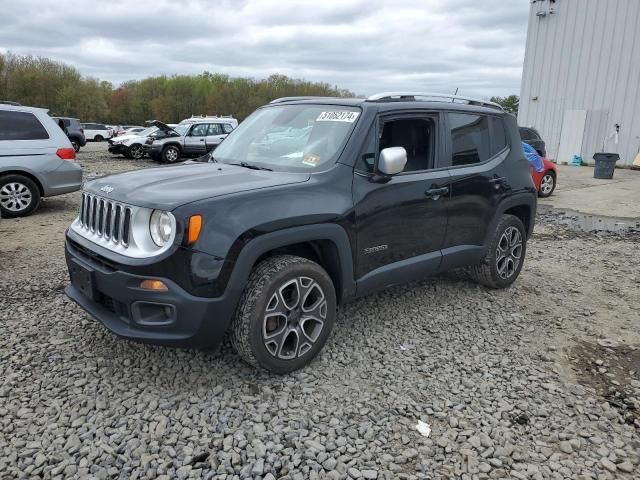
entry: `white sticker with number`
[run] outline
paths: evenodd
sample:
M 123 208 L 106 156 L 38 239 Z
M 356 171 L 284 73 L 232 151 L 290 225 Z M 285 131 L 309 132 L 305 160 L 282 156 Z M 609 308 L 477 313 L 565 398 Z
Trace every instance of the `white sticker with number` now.
M 316 120 L 317 122 L 324 121 L 328 121 L 341 122 L 352 123 L 359 117 L 359 112 L 349 111 L 326 111 L 320 113 Z

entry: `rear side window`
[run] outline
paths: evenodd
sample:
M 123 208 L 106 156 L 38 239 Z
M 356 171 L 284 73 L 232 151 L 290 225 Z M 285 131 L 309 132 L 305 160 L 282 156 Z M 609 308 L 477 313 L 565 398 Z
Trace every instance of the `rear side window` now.
M 519 129 L 522 140 L 536 140 L 540 138 L 538 134 L 533 130 L 529 128 L 520 127 Z
M 232 132 L 233 131 L 233 127 L 229 124 L 222 124 L 222 128 L 223 128 L 225 134 L 228 134 Z
M 222 134 L 222 132 L 221 125 L 217 124 L 210 124 L 209 127 L 207 134 L 208 135 L 218 135 Z
M 485 162 L 497 154 L 507 146 L 506 136 L 502 119 L 498 117 L 461 113 L 448 113 L 451 135 L 452 157 L 451 166 L 470 165 Z
M 37 140 L 48 139 L 49 135 L 36 116 L 31 113 L 26 112 L 8 111 L 0 111 L 0 141 L 7 140 Z
M 504 124 L 503 119 L 499 117 L 489 117 L 491 130 L 491 148 L 492 156 L 501 151 L 507 146 L 507 142 Z

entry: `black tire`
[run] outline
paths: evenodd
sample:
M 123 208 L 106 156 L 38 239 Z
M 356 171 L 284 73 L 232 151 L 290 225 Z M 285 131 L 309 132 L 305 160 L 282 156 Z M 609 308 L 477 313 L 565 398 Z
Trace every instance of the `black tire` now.
M 556 177 L 552 170 L 547 170 L 544 174 L 541 180 L 540 187 L 538 194 L 539 197 L 544 198 L 551 196 L 554 191 L 556 187 Z M 546 186 L 544 180 L 548 178 L 549 185 L 551 186 Z
M 490 288 L 500 289 L 509 287 L 518 277 L 524 263 L 526 251 L 526 231 L 522 222 L 518 217 L 511 215 L 503 215 L 498 224 L 482 263 L 470 268 L 470 275 L 477 282 Z M 503 235 L 509 236 L 513 233 L 513 229 L 517 229 L 521 243 L 519 251 L 519 258 L 516 265 L 515 257 L 518 250 L 513 244 L 508 246 L 508 251 L 511 255 L 508 254 L 500 260 L 500 250 L 504 248 L 504 240 Z M 510 263 L 513 268 L 510 268 Z
M 143 158 L 144 154 L 144 150 L 142 145 L 140 144 L 133 144 L 126 150 L 126 154 L 127 158 L 137 160 Z
M 302 368 L 312 360 L 325 344 L 335 321 L 336 311 L 336 297 L 333 283 L 324 269 L 313 261 L 300 257 L 288 255 L 281 255 L 268 258 L 255 267 L 241 297 L 230 331 L 231 343 L 241 358 L 249 364 L 279 374 L 287 373 Z M 315 316 L 305 315 L 304 306 L 309 299 L 313 302 L 308 312 L 315 311 Z M 273 334 L 268 338 L 268 328 L 272 328 Z M 296 290 L 298 301 L 294 304 Z M 288 312 L 285 316 L 278 312 Z
M 72 142 L 72 145 L 76 153 L 78 153 L 80 150 L 80 145 L 76 142 L 74 142 L 76 141 Z
M 168 163 L 175 163 L 179 161 L 181 156 L 180 149 L 174 145 L 170 145 L 165 147 L 162 151 L 161 157 L 163 162 Z
M 39 188 L 34 181 L 25 176 L 17 174 L 6 175 L 0 178 L 0 209 L 2 218 L 14 218 L 29 215 L 39 206 L 41 196 Z M 15 200 L 11 201 L 8 197 L 14 191 L 22 197 L 20 201 Z M 23 204 L 28 198 L 28 204 Z
M 102 142 L 104 139 L 104 137 L 100 135 L 96 135 L 94 138 L 94 141 L 98 142 Z

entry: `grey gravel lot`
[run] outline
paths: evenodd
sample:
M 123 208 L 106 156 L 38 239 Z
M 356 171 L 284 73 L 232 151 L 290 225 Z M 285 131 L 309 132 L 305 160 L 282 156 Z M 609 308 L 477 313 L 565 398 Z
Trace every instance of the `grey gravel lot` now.
M 79 194 L 45 200 L 41 209 L 31 217 L 0 222 L 0 323 L 0 478 L 107 478 L 406 479 L 432 478 L 603 479 L 640 477 L 640 253 L 637 234 L 583 233 L 556 219 L 553 212 L 542 213 L 520 278 L 510 290 L 491 291 L 469 282 L 462 272 L 394 288 L 339 308 L 337 325 L 324 351 L 309 367 L 292 375 L 275 376 L 249 368 L 226 344 L 217 352 L 170 349 L 132 343 L 115 337 L 64 296 L 67 277 L 63 252 L 64 231 L 77 213 Z M 111 159 L 104 144 L 91 144 L 78 155 L 88 177 L 150 166 L 152 162 Z M 428 438 L 415 429 L 419 420 L 432 428 Z

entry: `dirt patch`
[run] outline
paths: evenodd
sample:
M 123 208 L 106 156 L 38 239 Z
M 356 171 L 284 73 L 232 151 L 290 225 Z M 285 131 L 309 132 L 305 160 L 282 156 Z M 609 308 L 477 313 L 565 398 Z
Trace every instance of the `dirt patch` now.
M 579 381 L 584 385 L 592 388 L 623 416 L 626 422 L 640 429 L 640 350 L 639 346 L 616 345 L 606 340 L 601 340 L 596 344 L 584 341 L 578 341 L 568 354 L 570 361 Z

